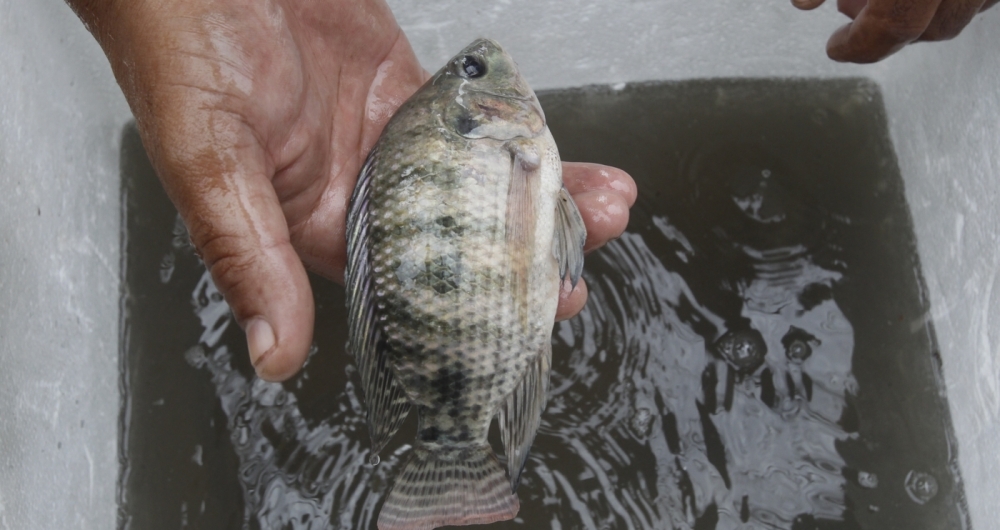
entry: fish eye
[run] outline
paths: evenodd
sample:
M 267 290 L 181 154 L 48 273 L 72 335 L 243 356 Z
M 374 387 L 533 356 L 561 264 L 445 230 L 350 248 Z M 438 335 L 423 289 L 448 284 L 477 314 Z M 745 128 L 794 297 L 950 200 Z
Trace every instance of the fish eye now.
M 459 75 L 463 77 L 472 79 L 482 77 L 486 72 L 486 65 L 477 57 L 470 55 L 466 55 L 461 58 L 458 65 Z

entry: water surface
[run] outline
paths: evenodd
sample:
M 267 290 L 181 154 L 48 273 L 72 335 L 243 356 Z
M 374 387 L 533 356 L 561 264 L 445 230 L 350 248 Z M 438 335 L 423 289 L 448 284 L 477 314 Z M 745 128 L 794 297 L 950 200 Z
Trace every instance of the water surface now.
M 851 80 L 712 80 L 547 92 L 539 95 L 564 159 L 601 162 L 623 168 L 634 176 L 641 190 L 627 233 L 586 260 L 590 301 L 581 316 L 555 326 L 551 396 L 519 490 L 522 508 L 518 518 L 493 528 L 612 529 L 944 529 L 969 528 L 937 352 L 910 219 L 878 89 L 867 81 Z M 413 437 L 412 420 L 371 467 L 357 375 L 345 348 L 346 326 L 342 287 L 312 277 L 317 305 L 315 348 L 303 373 L 281 385 L 254 379 L 242 333 L 190 247 L 185 231 L 152 174 L 134 128 L 126 128 L 122 151 L 126 264 L 124 305 L 121 515 L 122 528 L 374 528 L 374 518 Z

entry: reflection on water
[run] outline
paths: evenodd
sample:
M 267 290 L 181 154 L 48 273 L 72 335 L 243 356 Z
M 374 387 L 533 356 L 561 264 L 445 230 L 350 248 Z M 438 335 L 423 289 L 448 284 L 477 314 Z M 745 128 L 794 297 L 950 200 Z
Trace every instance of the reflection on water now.
M 641 187 L 628 232 L 586 260 L 590 303 L 580 316 L 555 326 L 551 395 L 519 490 L 521 514 L 495 528 L 678 529 L 962 528 L 967 526 L 951 437 L 908 219 L 876 89 L 861 81 L 830 82 L 700 82 L 545 94 L 541 97 L 565 158 L 597 160 L 629 169 Z M 253 378 L 241 334 L 154 181 L 131 129 L 122 148 L 128 222 L 127 317 L 124 358 L 122 526 L 129 528 L 373 528 L 378 509 L 413 436 L 413 421 L 402 429 L 377 466 L 369 465 L 368 437 L 352 357 L 345 352 L 346 326 L 342 289 L 314 277 L 317 305 L 316 346 L 303 373 L 281 385 Z
M 762 262 L 769 270 L 788 269 L 775 278 L 763 273 L 740 286 L 741 315 L 749 321 L 748 328 L 727 332 L 722 319 L 700 303 L 680 275 L 665 268 L 643 237 L 628 233 L 592 260 L 590 310 L 577 321 L 560 324 L 557 337 L 572 352 L 565 370 L 561 370 L 554 401 L 566 411 L 583 408 L 589 417 L 565 414 L 549 415 L 552 448 L 570 438 L 596 442 L 580 451 L 602 455 L 589 458 L 591 464 L 604 459 L 614 468 L 626 469 L 636 464 L 637 454 L 652 473 L 645 477 L 621 473 L 607 497 L 629 497 L 629 503 L 641 506 L 642 517 L 627 515 L 635 510 L 619 511 L 615 516 L 629 519 L 639 528 L 694 527 L 699 520 L 718 520 L 718 528 L 735 528 L 746 522 L 789 528 L 795 517 L 806 513 L 822 519 L 840 520 L 845 508 L 843 468 L 845 464 L 834 444 L 853 436 L 837 424 L 845 405 L 845 393 L 855 383 L 851 374 L 852 328 L 832 299 L 806 310 L 798 298 L 808 286 L 833 283 L 839 275 L 809 262 L 808 256 L 789 254 L 786 262 Z M 794 328 L 812 335 L 815 353 L 803 361 L 788 359 L 782 340 Z M 718 349 L 743 350 L 746 355 L 733 357 L 720 353 Z M 589 395 L 596 402 L 588 407 L 573 397 Z M 705 338 L 693 330 L 699 326 L 714 330 Z M 737 346 L 742 334 L 756 337 Z M 615 517 L 604 517 L 615 527 Z

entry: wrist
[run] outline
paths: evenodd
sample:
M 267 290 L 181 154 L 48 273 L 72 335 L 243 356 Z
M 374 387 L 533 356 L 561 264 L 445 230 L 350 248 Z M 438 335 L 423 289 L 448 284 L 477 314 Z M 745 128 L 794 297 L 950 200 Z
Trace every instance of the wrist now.
M 137 75 L 135 68 L 144 66 L 137 58 L 147 46 L 148 32 L 143 29 L 144 12 L 156 4 L 143 0 L 66 0 L 67 4 L 71 7 L 101 47 L 108 59 L 114 75 L 138 118 L 140 113 L 135 107 L 136 102 L 133 97 L 136 93 Z
M 129 2 L 125 0 L 66 0 L 67 3 L 80 19 L 88 30 L 95 38 L 108 55 L 109 53 L 109 46 L 113 46 L 114 42 L 118 40 L 117 34 L 120 30 L 120 22 L 128 16 L 125 12 L 129 7 L 143 2 Z

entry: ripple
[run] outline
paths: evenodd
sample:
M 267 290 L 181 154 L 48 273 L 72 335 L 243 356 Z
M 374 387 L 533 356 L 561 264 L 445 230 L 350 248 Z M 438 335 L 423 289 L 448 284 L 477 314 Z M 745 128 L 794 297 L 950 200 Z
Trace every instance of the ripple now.
M 882 385 L 882 373 L 900 368 L 898 349 L 917 361 L 923 345 L 909 342 L 917 328 L 901 339 L 884 331 L 899 324 L 866 307 L 891 299 L 893 311 L 905 309 L 907 291 L 893 279 L 917 270 L 915 256 L 901 256 L 902 270 L 888 253 L 911 241 L 887 236 L 891 230 L 908 230 L 905 208 L 870 201 L 870 190 L 889 198 L 894 184 L 884 174 L 859 172 L 863 164 L 841 163 L 842 146 L 825 153 L 811 150 L 824 142 L 801 142 L 799 151 L 776 149 L 772 131 L 740 130 L 708 138 L 693 138 L 671 155 L 635 161 L 642 190 L 627 233 L 586 259 L 590 302 L 578 317 L 554 326 L 552 378 L 548 403 L 519 488 L 521 511 L 516 519 L 491 528 L 625 529 L 878 528 L 897 521 L 906 527 L 924 512 L 891 504 L 885 485 L 906 475 L 905 490 L 920 505 L 960 490 L 955 473 L 926 458 L 913 472 L 897 457 L 915 444 L 935 445 L 920 408 L 921 425 L 906 423 L 933 385 L 905 386 L 900 376 Z M 344 348 L 343 290 L 314 279 L 317 308 L 316 342 L 303 373 L 282 385 L 256 380 L 246 358 L 245 341 L 222 297 L 201 266 L 192 273 L 193 251 L 183 223 L 176 221 L 162 262 L 150 264 L 152 278 L 191 289 L 190 308 L 176 320 L 198 324 L 193 337 L 168 353 L 203 383 L 210 379 L 217 402 L 209 433 L 220 447 L 204 444 L 203 468 L 226 465 L 210 458 L 225 453 L 234 485 L 233 526 L 248 528 L 316 528 L 373 529 L 377 510 L 410 449 L 413 424 L 379 455 L 372 455 L 353 363 Z M 197 525 L 198 504 L 185 499 L 185 521 Z M 852 204 L 830 213 L 827 194 Z M 866 298 L 865 290 L 880 282 L 893 285 Z M 893 436 L 912 430 L 922 433 L 901 441 Z M 853 202 L 876 204 L 872 215 Z M 833 119 L 821 108 L 819 121 Z M 874 179 L 878 187 L 857 187 Z M 807 111 L 830 105 L 821 101 Z
M 845 391 L 850 387 L 853 331 L 831 296 L 823 295 L 841 276 L 815 264 L 808 246 L 788 245 L 761 250 L 745 242 L 730 241 L 748 263 L 743 277 L 728 276 L 730 290 L 705 291 L 703 276 L 728 277 L 706 263 L 696 239 L 687 236 L 661 217 L 652 236 L 629 232 L 588 258 L 585 276 L 590 288 L 589 304 L 579 317 L 556 325 L 549 401 L 519 489 L 522 507 L 518 519 L 498 526 L 510 527 L 558 520 L 561 528 L 737 528 L 745 525 L 790 528 L 802 513 L 823 520 L 840 520 L 845 510 L 843 462 L 836 445 L 852 436 L 836 424 L 845 409 Z M 236 323 L 207 273 L 203 272 L 190 299 L 202 329 L 198 344 L 185 355 L 188 365 L 210 373 L 239 465 L 245 520 L 264 528 L 372 528 L 377 510 L 410 446 L 387 448 L 384 460 L 371 453 L 353 364 L 334 374 L 316 372 L 311 363 L 299 377 L 284 385 L 264 382 L 241 372 L 232 356 L 244 346 L 227 342 L 225 331 Z M 324 415 L 308 420 L 299 388 L 316 377 L 326 389 Z M 692 270 L 668 269 L 665 256 L 683 255 Z M 314 348 L 312 356 L 331 355 L 330 349 Z M 344 319 L 340 308 L 330 318 Z

